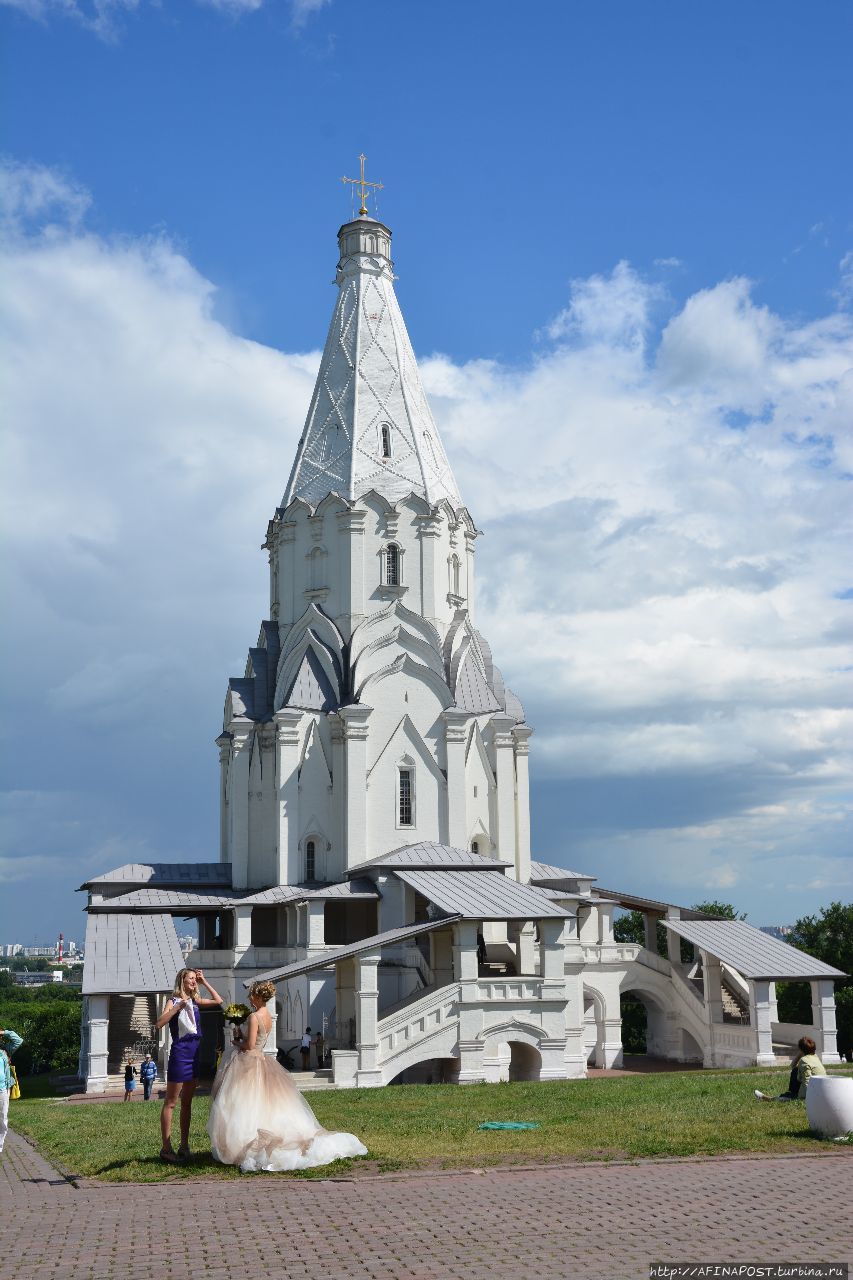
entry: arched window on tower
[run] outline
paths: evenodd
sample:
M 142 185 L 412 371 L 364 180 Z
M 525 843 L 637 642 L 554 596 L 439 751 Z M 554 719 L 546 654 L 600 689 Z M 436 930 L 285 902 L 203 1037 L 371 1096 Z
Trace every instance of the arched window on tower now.
M 313 839 L 309 839 L 306 843 L 305 848 L 305 879 L 312 882 L 316 877 L 316 844 Z
M 387 424 L 383 424 L 380 429 L 381 443 L 381 455 L 383 459 L 390 459 L 392 455 L 391 442 L 391 427 Z
M 317 590 L 322 588 L 325 584 L 323 580 L 325 576 L 325 550 L 320 547 L 314 547 L 309 554 L 309 562 L 308 585 L 310 590 Z
M 476 855 L 480 853 L 479 845 L 479 841 L 475 839 L 471 841 L 471 852 Z
M 388 586 L 400 586 L 400 550 L 398 544 L 390 543 L 385 547 L 383 555 L 384 583 Z
M 448 563 L 449 569 L 449 590 L 452 595 L 460 597 L 460 561 L 458 555 L 454 554 L 450 558 Z
M 408 762 L 404 762 L 398 768 L 398 827 L 410 827 L 414 825 L 414 770 Z

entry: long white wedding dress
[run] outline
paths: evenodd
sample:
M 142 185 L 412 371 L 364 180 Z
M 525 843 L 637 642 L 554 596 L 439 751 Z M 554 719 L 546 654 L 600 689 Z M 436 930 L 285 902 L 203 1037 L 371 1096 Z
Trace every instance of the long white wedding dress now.
M 353 1134 L 328 1132 L 320 1126 L 313 1112 L 282 1067 L 263 1050 L 269 1033 L 259 1028 L 255 1046 L 245 1052 L 228 1045 L 222 1056 L 212 1088 L 211 1104 L 207 1128 L 214 1158 L 224 1164 L 239 1166 L 243 1172 L 271 1172 L 300 1170 L 324 1165 L 341 1158 L 366 1155 L 368 1150 Z

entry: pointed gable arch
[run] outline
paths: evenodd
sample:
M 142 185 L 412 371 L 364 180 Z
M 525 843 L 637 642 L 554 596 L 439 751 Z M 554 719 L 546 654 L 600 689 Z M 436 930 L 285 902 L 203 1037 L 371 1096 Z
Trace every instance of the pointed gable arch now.
M 382 764 L 392 763 L 394 767 L 410 758 L 414 764 L 423 764 L 440 787 L 446 788 L 446 777 L 436 762 L 427 744 L 407 713 L 401 719 L 379 752 L 373 764 L 368 770 L 367 776 L 369 782 Z
M 474 758 L 478 758 L 490 784 L 495 785 L 496 781 L 483 736 L 478 724 L 475 720 L 471 728 L 466 749 L 465 761 L 467 770 L 470 763 Z
M 453 698 L 443 678 L 430 668 L 412 658 L 408 653 L 401 653 L 391 663 L 368 676 L 356 691 L 356 697 L 358 702 L 369 701 L 369 690 L 390 677 L 403 673 L 428 685 L 438 697 L 443 709 L 453 705 Z
M 292 681 L 279 705 L 303 709 L 328 712 L 336 709 L 339 705 L 338 691 L 334 687 L 319 655 L 325 651 L 315 649 L 306 637 L 306 648 Z
M 298 778 L 300 783 L 314 776 L 323 787 L 331 787 L 332 783 L 331 770 L 316 720 L 312 720 L 308 729 L 302 749 L 298 771 Z
M 286 705 L 303 706 L 307 709 L 322 710 L 334 709 L 342 700 L 345 662 L 343 640 L 335 624 L 316 604 L 312 604 L 290 630 L 282 647 L 275 688 L 274 710 Z M 302 701 L 293 701 L 294 697 Z

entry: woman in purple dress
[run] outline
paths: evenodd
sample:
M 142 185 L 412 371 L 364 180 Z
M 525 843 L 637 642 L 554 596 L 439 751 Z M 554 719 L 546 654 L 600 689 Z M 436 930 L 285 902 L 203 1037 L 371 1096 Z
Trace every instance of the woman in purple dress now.
M 159 1157 L 170 1164 L 190 1158 L 189 1137 L 192 1100 L 198 1082 L 201 1039 L 200 1009 L 222 1006 L 222 998 L 205 979 L 202 970 L 181 969 L 176 976 L 173 994 L 155 1025 L 159 1031 L 168 1022 L 172 1041 L 167 1068 L 166 1096 L 161 1115 L 162 1146 Z M 173 1112 L 179 1096 L 181 1101 L 180 1112 L 180 1145 L 177 1153 L 173 1150 L 171 1138 Z M 210 998 L 200 1000 L 198 993 L 200 986 L 204 986 Z

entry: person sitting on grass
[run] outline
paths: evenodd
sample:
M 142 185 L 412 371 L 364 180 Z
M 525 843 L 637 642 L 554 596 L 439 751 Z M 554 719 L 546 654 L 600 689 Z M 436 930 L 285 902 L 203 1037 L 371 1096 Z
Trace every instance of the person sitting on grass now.
M 802 1037 L 798 1042 L 799 1051 L 792 1064 L 787 1090 L 779 1095 L 769 1095 L 758 1089 L 754 1090 L 755 1097 L 762 1101 L 781 1101 L 804 1100 L 809 1080 L 814 1076 L 826 1076 L 826 1071 L 816 1052 L 816 1042 L 809 1037 Z
M 23 1042 L 22 1038 L 9 1028 L 0 1030 L 0 1153 L 2 1153 L 8 1128 L 8 1108 L 11 1091 L 16 1078 L 12 1074 L 10 1059 Z

